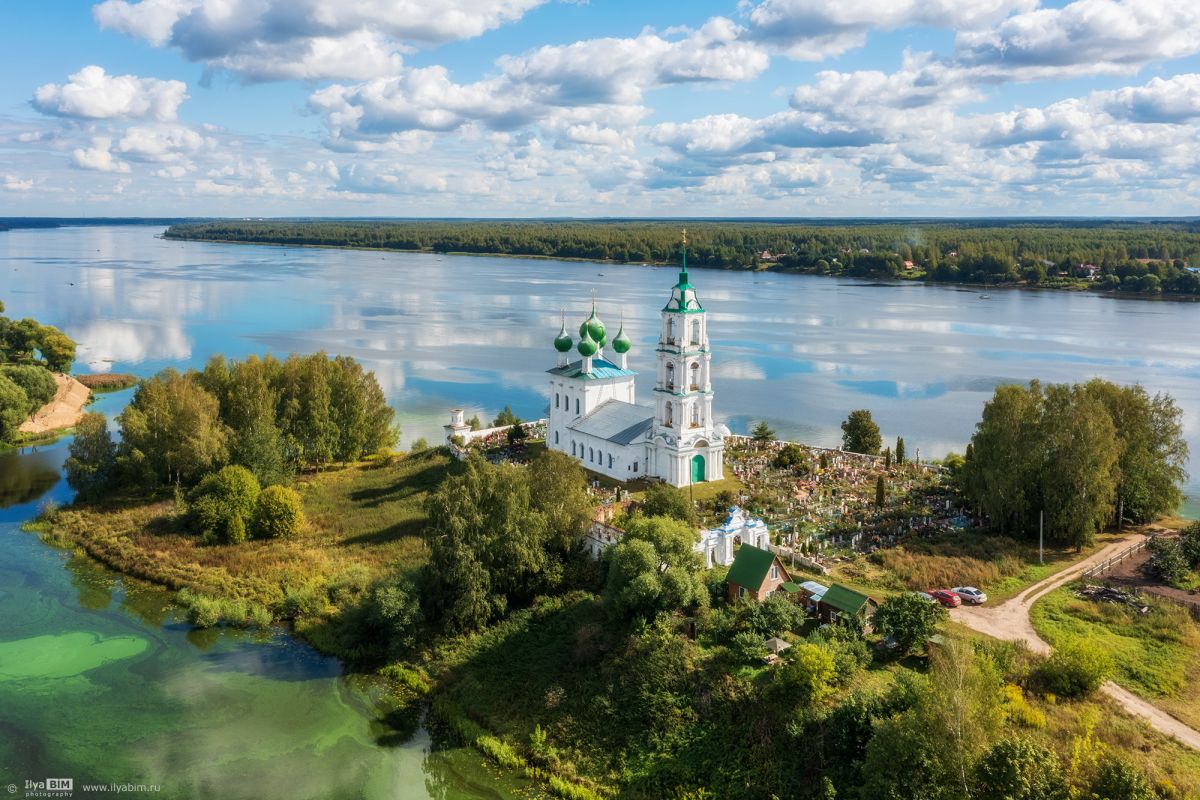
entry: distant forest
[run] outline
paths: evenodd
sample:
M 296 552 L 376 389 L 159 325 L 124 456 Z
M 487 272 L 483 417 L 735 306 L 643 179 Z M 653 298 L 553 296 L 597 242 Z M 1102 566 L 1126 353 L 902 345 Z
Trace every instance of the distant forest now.
M 688 261 L 691 266 L 730 269 L 763 269 L 872 278 L 908 278 L 942 282 L 993 285 L 1031 285 L 1157 294 L 1200 295 L 1200 220 L 1129 221 L 1019 220 L 804 223 L 760 221 L 304 221 L 266 220 L 262 221 L 219 221 L 173 225 L 164 233 L 167 238 L 277 244 L 603 260 L 627 263 L 671 263 L 679 260 L 681 227 L 689 229 Z

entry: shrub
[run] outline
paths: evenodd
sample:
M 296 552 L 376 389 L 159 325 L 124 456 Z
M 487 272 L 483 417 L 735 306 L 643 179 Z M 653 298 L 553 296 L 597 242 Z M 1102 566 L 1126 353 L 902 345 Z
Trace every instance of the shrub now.
M 253 515 L 260 492 L 257 480 L 247 468 L 231 464 L 205 476 L 189 496 L 189 511 L 194 523 L 205 536 L 206 540 L 230 542 L 245 540 L 245 521 Z M 240 533 L 240 539 L 233 539 L 236 533 Z
M 1101 764 L 1091 788 L 1093 796 L 1107 800 L 1156 800 L 1156 794 L 1135 766 L 1121 758 L 1109 757 Z
M 296 536 L 302 529 L 305 523 L 302 501 L 298 493 L 284 486 L 274 485 L 268 487 L 259 494 L 254 513 L 254 527 L 256 536 L 268 538 L 290 538 Z
M 976 797 L 992 800 L 1057 800 L 1064 797 L 1062 769 L 1057 756 L 1046 747 L 1022 737 L 1000 740 L 984 754 L 976 766 L 975 775 Z
M 1180 540 L 1183 554 L 1191 569 L 1196 569 L 1200 568 L 1200 522 L 1194 522 L 1181 533 Z
M 1041 684 L 1047 690 L 1059 696 L 1074 698 L 1085 696 L 1096 690 L 1111 674 L 1113 667 L 1112 659 L 1107 652 L 1097 645 L 1085 640 L 1074 640 L 1060 647 L 1042 665 L 1038 672 Z
M 1178 585 L 1187 578 L 1189 571 L 1189 563 L 1180 539 L 1160 536 L 1151 540 L 1149 547 L 1152 553 L 1151 558 L 1147 566 L 1160 580 L 1169 585 Z
M 762 637 L 757 633 L 750 631 L 743 631 L 733 636 L 729 645 L 729 649 L 733 658 L 740 663 L 748 664 L 759 663 L 767 656 L 767 650 Z
M 815 705 L 825 699 L 832 691 L 832 683 L 836 675 L 836 666 L 834 656 L 827 646 L 809 643 L 796 644 L 789 652 L 787 662 L 777 675 L 777 690 L 785 700 L 805 706 Z

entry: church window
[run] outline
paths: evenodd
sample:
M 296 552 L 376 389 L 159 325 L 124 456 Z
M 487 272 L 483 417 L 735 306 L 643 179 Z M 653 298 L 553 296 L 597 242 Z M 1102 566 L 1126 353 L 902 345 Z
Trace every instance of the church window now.
M 674 364 L 668 363 L 666 366 L 666 387 L 669 391 L 673 391 L 675 387 L 675 371 Z
M 571 453 L 573 457 L 576 456 L 576 443 L 572 440 L 571 447 Z
M 672 317 L 668 318 L 667 344 L 675 344 L 676 320 Z
M 635 460 L 632 467 L 633 471 L 633 472 L 637 473 L 639 470 L 639 462 Z
M 607 465 L 609 469 L 613 469 L 613 457 L 611 453 L 608 456 L 608 463 Z
M 690 390 L 695 391 L 699 390 L 699 374 L 700 368 L 698 363 L 695 362 L 690 365 Z
M 588 449 L 589 458 L 589 462 L 594 462 L 594 449 L 590 447 Z
M 575 405 L 575 413 L 578 414 L 580 413 L 580 403 L 579 398 L 576 398 Z
M 669 401 L 665 406 L 664 423 L 665 427 L 672 427 L 673 420 L 672 405 Z
M 559 408 L 560 406 L 560 395 L 557 391 L 555 394 L 555 408 Z
M 556 445 L 559 443 L 559 432 L 555 431 L 554 437 L 554 441 Z
M 698 404 L 692 406 L 692 418 L 691 423 L 692 427 L 699 427 L 701 423 L 700 420 L 700 409 Z
M 691 344 L 696 345 L 700 344 L 700 323 L 698 319 L 691 324 Z

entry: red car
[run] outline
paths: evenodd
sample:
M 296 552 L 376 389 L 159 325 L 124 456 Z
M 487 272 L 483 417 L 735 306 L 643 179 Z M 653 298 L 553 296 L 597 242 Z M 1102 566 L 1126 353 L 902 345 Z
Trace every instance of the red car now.
M 947 589 L 942 589 L 938 590 L 932 590 L 928 593 L 943 606 L 951 608 L 960 606 L 962 602 L 961 598 L 953 592 Z

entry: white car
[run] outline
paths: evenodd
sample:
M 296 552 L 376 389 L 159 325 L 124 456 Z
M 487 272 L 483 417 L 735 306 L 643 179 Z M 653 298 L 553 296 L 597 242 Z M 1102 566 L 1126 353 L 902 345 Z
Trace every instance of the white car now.
M 916 594 L 924 600 L 931 604 L 937 605 L 938 601 L 930 594 L 926 592 L 916 592 Z
M 973 605 L 977 605 L 985 603 L 988 599 L 986 593 L 974 587 L 956 587 L 951 590 L 960 597 L 964 601 Z

